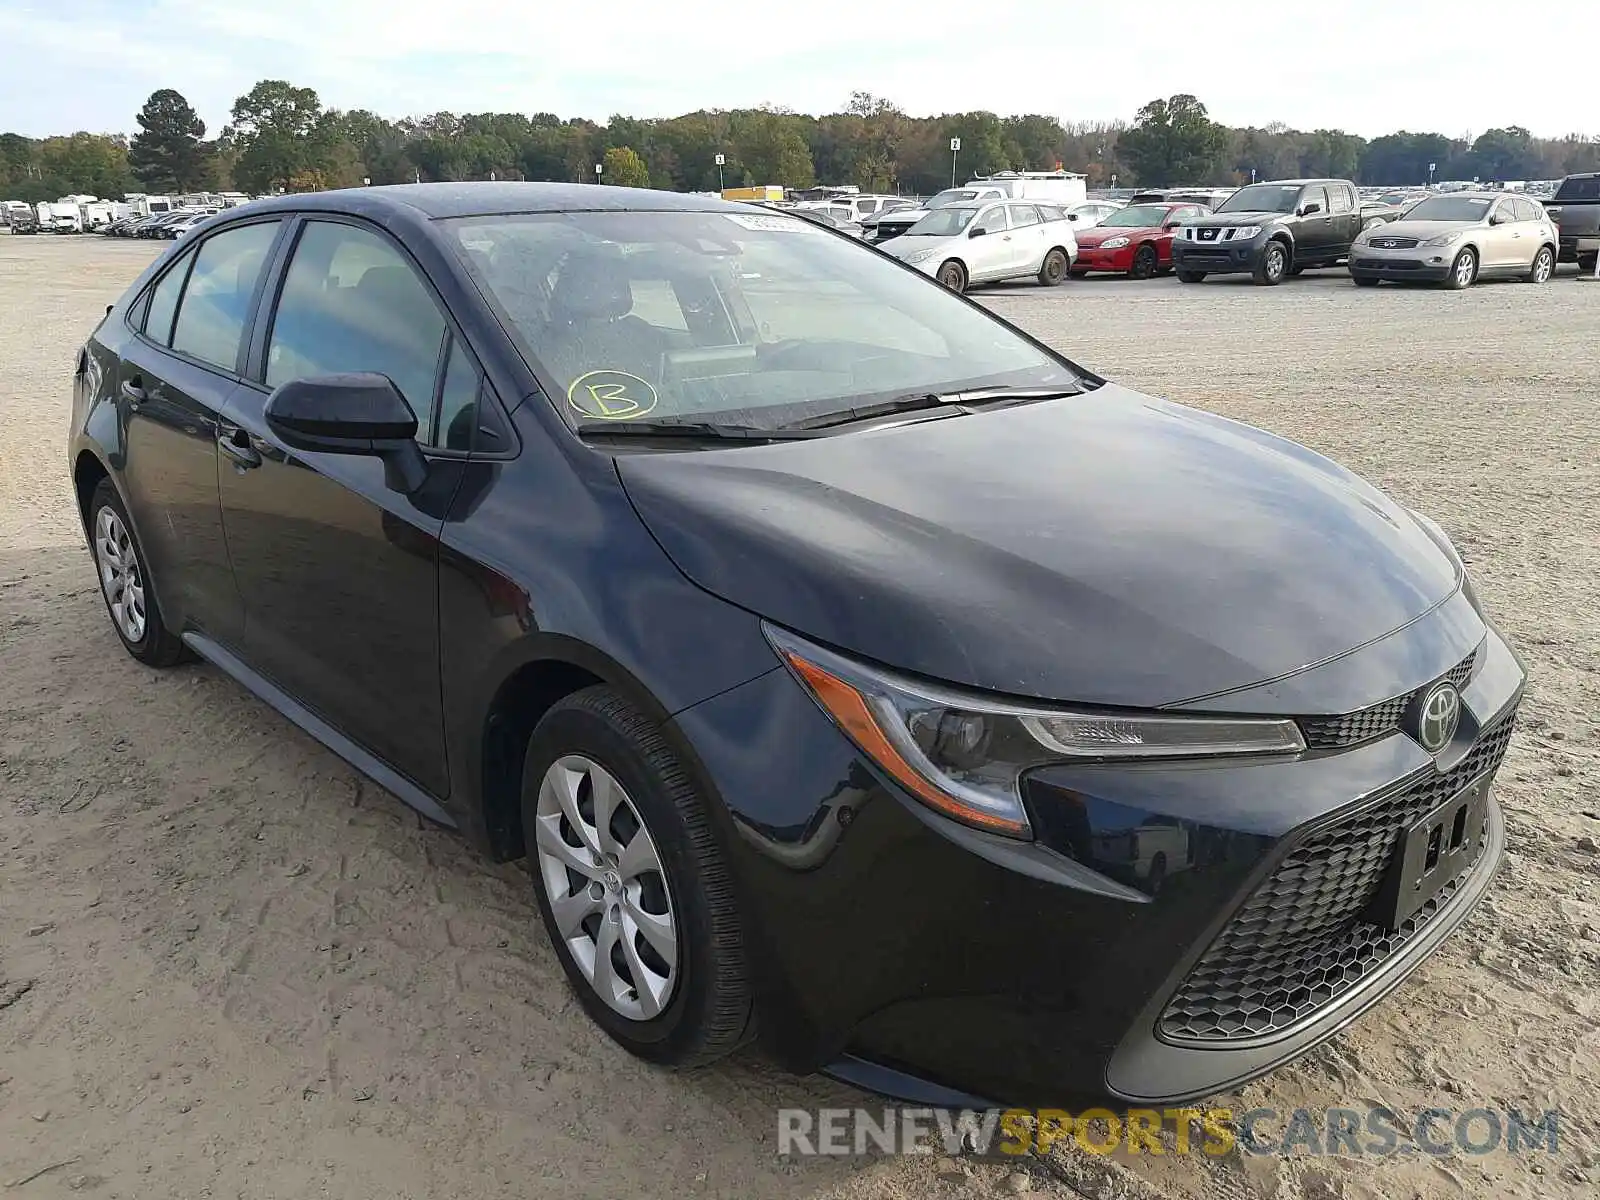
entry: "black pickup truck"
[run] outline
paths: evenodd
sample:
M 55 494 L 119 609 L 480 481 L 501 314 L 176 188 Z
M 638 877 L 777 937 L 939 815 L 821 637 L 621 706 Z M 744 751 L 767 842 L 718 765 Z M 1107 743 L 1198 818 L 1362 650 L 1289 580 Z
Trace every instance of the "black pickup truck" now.
M 1196 284 L 1210 274 L 1249 272 L 1256 283 L 1271 286 L 1310 267 L 1333 266 L 1345 258 L 1365 222 L 1354 183 L 1335 179 L 1300 179 L 1256 183 L 1239 188 L 1210 214 L 1183 225 L 1172 245 L 1173 262 L 1179 281 Z
M 1559 186 L 1553 198 L 1545 203 L 1545 210 L 1558 227 L 1559 243 L 1559 262 L 1578 262 L 1583 271 L 1591 272 L 1595 269 L 1597 255 L 1600 251 L 1600 171 L 1567 176 Z

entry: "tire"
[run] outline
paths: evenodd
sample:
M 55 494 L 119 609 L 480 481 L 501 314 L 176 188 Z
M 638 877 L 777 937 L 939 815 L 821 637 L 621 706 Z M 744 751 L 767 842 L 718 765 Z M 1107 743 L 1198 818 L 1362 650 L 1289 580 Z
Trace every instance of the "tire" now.
M 1131 278 L 1143 280 L 1153 278 L 1159 269 L 1159 256 L 1156 246 L 1150 243 L 1146 243 L 1138 248 L 1134 256 L 1129 273 Z
M 182 641 L 165 626 L 146 563 L 123 502 L 109 479 L 101 478 L 92 494 L 88 511 L 89 542 L 111 626 L 130 655 L 143 664 L 157 668 L 172 667 L 190 656 Z
M 1052 248 L 1045 256 L 1037 277 L 1038 282 L 1041 286 L 1052 287 L 1059 285 L 1066 277 L 1070 268 L 1070 260 L 1064 251 L 1059 248 Z
M 959 294 L 965 292 L 968 284 L 967 272 L 962 264 L 955 260 L 949 260 L 941 265 L 936 276 L 939 282 L 949 289 Z
M 1445 282 L 1446 287 L 1453 290 L 1459 290 L 1465 288 L 1475 281 L 1478 267 L 1477 252 L 1469 245 L 1460 251 L 1453 262 L 1449 276 Z
M 1258 286 L 1275 286 L 1281 283 L 1290 269 L 1289 252 L 1281 241 L 1270 241 L 1264 250 L 1260 261 L 1252 271 L 1252 279 Z
M 1555 252 L 1550 246 L 1546 245 L 1539 250 L 1530 267 L 1528 281 L 1537 284 L 1548 283 L 1553 274 L 1555 267 Z
M 550 710 L 533 731 L 525 758 L 521 804 L 528 856 L 542 919 L 571 985 L 590 1018 L 627 1051 L 649 1061 L 679 1067 L 703 1066 L 738 1050 L 754 1033 L 752 990 L 730 872 L 710 823 L 705 802 L 656 725 L 622 696 L 604 685 L 573 693 Z M 594 814 L 597 782 L 614 800 L 603 834 Z M 600 970 L 596 949 L 608 935 L 607 973 Z M 581 833 L 569 814 L 583 822 Z
M 1180 270 L 1175 271 L 1179 282 L 1189 284 L 1202 282 L 1206 277 L 1206 273 L 1202 272 Z
M 1380 282 L 1379 278 L 1358 276 L 1352 276 L 1353 283 L 1359 287 L 1377 287 Z

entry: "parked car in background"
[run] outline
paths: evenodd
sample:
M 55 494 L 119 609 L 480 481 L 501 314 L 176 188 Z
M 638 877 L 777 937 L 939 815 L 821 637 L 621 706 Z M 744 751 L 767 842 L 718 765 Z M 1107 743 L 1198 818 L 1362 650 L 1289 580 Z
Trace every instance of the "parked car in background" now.
M 918 206 L 887 210 L 868 218 L 864 218 L 863 225 L 867 240 L 876 244 L 902 235 L 930 212 L 954 204 L 978 203 L 1006 198 L 1008 193 L 998 186 L 978 185 L 949 188 L 937 193 Z
M 30 207 L 12 209 L 9 215 L 10 219 L 10 229 L 13 234 L 37 234 L 40 229 L 39 219 L 35 210 Z
M 1130 391 L 869 249 L 791 216 L 691 196 L 589 184 L 445 183 L 283 195 L 221 217 L 152 262 L 97 322 L 75 356 L 64 467 L 114 638 L 151 670 L 197 654 L 264 703 L 238 706 L 237 728 L 284 718 L 496 862 L 526 858 L 527 905 L 504 919 L 543 924 L 550 952 L 519 943 L 505 954 L 530 1002 L 560 969 L 584 1013 L 621 1048 L 659 1065 L 711 1064 L 759 1036 L 777 1064 L 928 1102 L 931 1085 L 1019 1107 L 1109 1092 L 1118 1107 L 1179 1104 L 1238 1086 L 1328 1041 L 1413 974 L 1487 895 L 1506 848 L 1505 820 L 1491 783 L 1511 741 L 1526 677 L 1442 528 L 1326 458 L 1256 427 Z M 312 829 L 340 819 L 325 788 L 288 820 Z M 434 1031 L 431 1052 L 473 1032 L 458 1021 Z M 1251 365 L 1211 387 L 1245 395 Z M 1147 846 L 1099 839 L 1149 829 Z M 1426 1004 L 1388 1015 L 1415 1025 Z
M 852 237 L 861 238 L 865 236 L 862 226 L 849 218 L 850 209 L 840 206 L 819 207 L 806 205 L 797 205 L 784 210 L 794 216 L 847 234 Z
M 1249 273 L 1257 284 L 1272 286 L 1308 268 L 1333 266 L 1345 258 L 1363 225 L 1355 185 L 1346 179 L 1296 179 L 1252 184 L 1234 191 L 1208 216 L 1183 227 L 1173 246 L 1173 262 L 1180 282 L 1198 283 L 1210 274 Z
M 1600 249 L 1600 173 L 1592 172 L 1566 176 L 1544 206 L 1547 215 L 1554 220 L 1559 230 L 1559 261 L 1576 262 L 1584 272 L 1593 272 Z
M 1132 205 L 1117 211 L 1093 228 L 1075 231 L 1079 253 L 1072 272 L 1075 277 L 1095 272 L 1124 274 L 1137 279 L 1146 279 L 1171 270 L 1173 239 L 1179 227 L 1208 215 L 1210 210 L 1198 205 L 1161 203 Z
M 1058 207 L 1027 202 L 1007 201 L 950 204 L 925 215 L 910 231 L 882 245 L 883 251 L 933 276 L 953 291 L 962 292 L 972 285 L 1033 276 L 1044 286 L 1055 286 L 1067 277 L 1078 254 L 1072 224 Z
M 153 216 L 138 226 L 134 233 L 137 238 L 165 238 L 167 225 L 186 219 L 190 214 L 183 210 L 173 210 Z
M 200 224 L 215 213 L 207 211 L 197 211 L 185 215 L 164 225 L 160 235 L 170 240 L 177 240 L 194 229 Z
M 1066 210 L 1067 218 L 1073 222 L 1075 230 L 1085 230 L 1097 226 L 1106 218 L 1120 210 L 1124 206 L 1106 201 L 1089 201 L 1084 203 L 1068 206 Z
M 1550 280 L 1559 254 L 1557 229 L 1539 203 L 1516 194 L 1456 192 L 1427 198 L 1410 209 L 1401 219 L 1361 231 L 1352 250 L 1348 269 L 1357 286 L 1375 286 L 1381 282 L 1441 282 L 1452 288 L 1465 288 L 1480 278 L 1521 277 L 1540 284 Z

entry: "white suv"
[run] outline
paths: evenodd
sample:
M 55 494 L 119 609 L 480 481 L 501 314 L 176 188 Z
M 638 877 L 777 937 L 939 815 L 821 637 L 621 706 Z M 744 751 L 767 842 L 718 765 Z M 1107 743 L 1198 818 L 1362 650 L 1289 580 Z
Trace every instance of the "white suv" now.
M 989 202 L 949 204 L 929 212 L 904 234 L 880 245 L 882 251 L 933 276 L 952 290 L 962 292 L 970 285 L 1033 276 L 1044 286 L 1054 286 L 1066 279 L 1078 252 L 1071 222 L 1061 208 L 1050 204 L 1015 199 Z

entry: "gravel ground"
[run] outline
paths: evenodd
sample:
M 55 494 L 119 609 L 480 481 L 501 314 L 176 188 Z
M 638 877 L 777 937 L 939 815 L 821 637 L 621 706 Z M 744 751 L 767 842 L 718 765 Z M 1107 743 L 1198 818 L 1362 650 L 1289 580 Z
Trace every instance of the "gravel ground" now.
M 1330 454 L 1442 521 L 1470 560 L 1481 595 L 1530 663 L 1530 696 L 1500 779 L 1511 853 L 1492 897 L 1411 982 L 1325 1049 L 1221 1102 L 1230 1106 L 1561 1109 L 1556 1156 L 1402 1156 L 1387 1160 L 1174 1156 L 1111 1160 L 1059 1152 L 1017 1170 L 938 1157 L 785 1163 L 775 1155 L 776 1107 L 874 1104 L 837 1084 L 782 1076 L 754 1056 L 688 1077 L 649 1069 L 613 1047 L 582 1017 L 538 928 L 522 868 L 485 864 L 205 666 L 152 674 L 124 656 L 110 631 L 76 522 L 63 464 L 72 356 L 84 335 L 157 247 L 97 238 L 0 238 L 0 1183 L 32 1197 L 84 1192 L 111 1197 L 613 1197 L 637 1195 L 878 1198 L 1002 1194 L 1240 1198 L 1591 1197 L 1600 1183 L 1600 796 L 1600 602 L 1599 286 L 1492 284 L 1461 293 L 1354 288 L 1330 271 L 1266 291 L 1242 283 L 1100 280 L 987 292 L 994 309 L 1119 382 L 1263 425 Z

